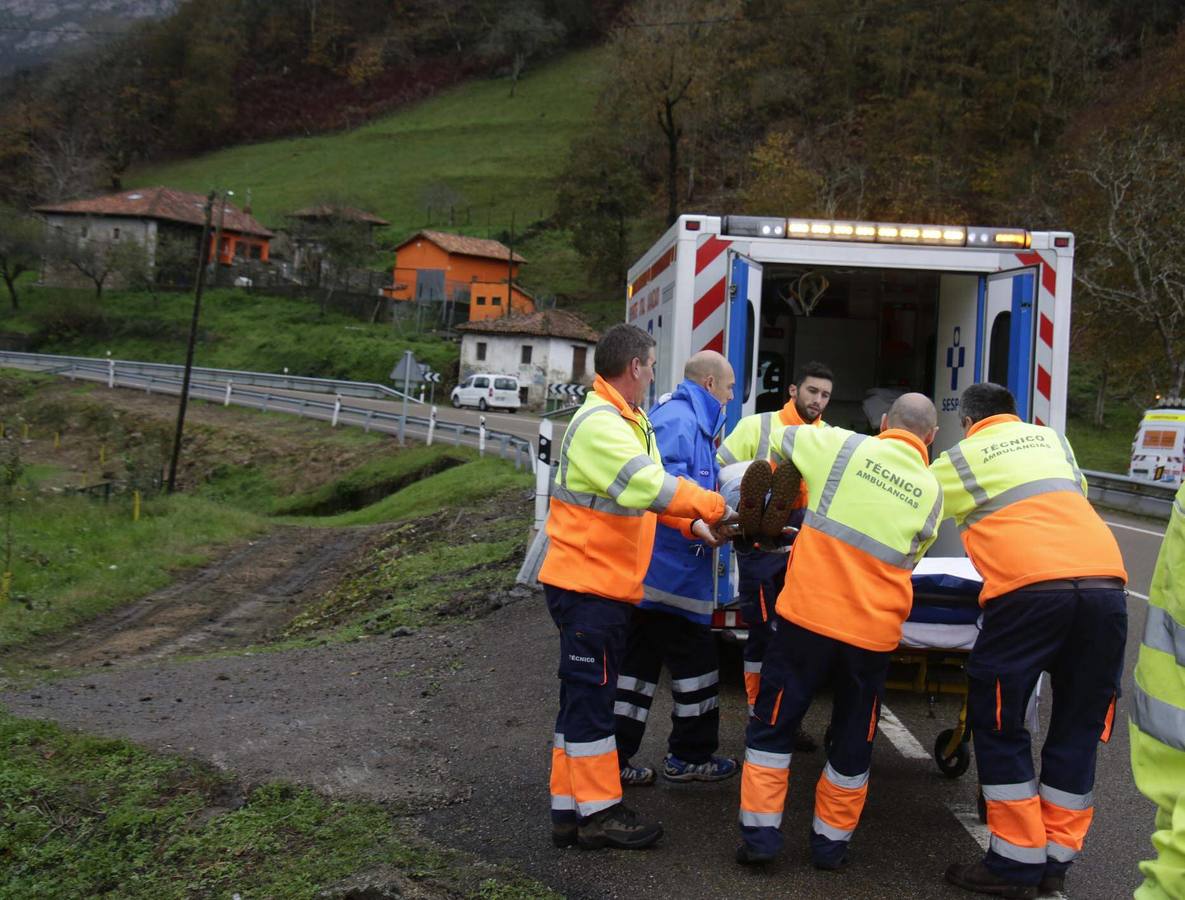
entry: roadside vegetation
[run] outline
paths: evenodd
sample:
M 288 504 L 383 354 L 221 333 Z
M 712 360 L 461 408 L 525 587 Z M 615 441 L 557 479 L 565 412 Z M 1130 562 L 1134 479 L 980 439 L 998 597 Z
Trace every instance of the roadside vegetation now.
M 355 638 L 479 614 L 496 607 L 512 585 L 528 532 L 531 477 L 507 463 L 450 446 L 397 448 L 390 437 L 279 415 L 195 403 L 191 408 L 181 494 L 157 494 L 147 471 L 159 472 L 172 402 L 5 370 L 0 373 L 0 447 L 17 455 L 19 475 L 0 512 L 11 513 L 13 598 L 0 606 L 0 653 L 19 652 L 25 675 L 40 640 L 87 627 L 87 622 L 185 575 L 186 570 L 265 530 L 296 524 L 383 529 L 372 548 L 316 608 L 305 610 L 283 638 L 287 646 Z M 343 883 L 337 897 L 368 881 L 415 896 L 506 899 L 552 896 L 542 886 L 434 846 L 416 837 L 377 804 L 327 799 L 308 789 L 280 783 L 247 786 L 204 764 L 9 716 L 0 713 L 0 896 L 189 898 L 195 896 L 309 898 Z M 133 521 L 129 486 L 139 477 L 146 493 L 140 521 Z M 110 499 L 68 493 L 98 480 L 114 485 Z
M 75 734 L 46 723 L 14 718 L 0 711 L 0 893 L 4 897 L 114 897 L 188 900 L 193 897 L 311 898 L 341 882 L 337 896 L 391 896 L 387 893 L 349 893 L 349 885 L 371 873 L 374 884 L 419 897 L 525 898 L 554 896 L 543 887 L 419 840 L 378 804 L 327 799 L 306 788 L 275 782 L 245 789 L 232 775 L 191 759 L 149 753 L 126 742 Z

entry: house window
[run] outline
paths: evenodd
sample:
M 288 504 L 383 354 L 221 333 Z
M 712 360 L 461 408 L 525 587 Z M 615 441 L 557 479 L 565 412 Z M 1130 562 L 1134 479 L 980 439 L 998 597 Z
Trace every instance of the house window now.
M 250 259 L 257 260 L 261 259 L 261 255 L 262 247 L 259 245 L 250 245 Z
M 83 225 L 80 229 L 80 236 L 87 239 L 89 231 L 89 226 Z
M 484 361 L 486 358 L 487 343 L 483 342 L 478 342 L 476 345 L 476 361 Z
M 120 229 L 116 226 L 113 230 L 113 240 L 120 240 Z
M 523 345 L 521 349 L 521 364 L 529 364 L 532 360 L 533 347 L 530 345 Z
M 481 306 L 486 304 L 486 297 L 482 296 L 477 296 L 476 301 L 476 305 Z
M 495 297 L 491 297 L 491 305 L 496 306 L 501 306 L 502 297 L 498 296 L 493 296 Z

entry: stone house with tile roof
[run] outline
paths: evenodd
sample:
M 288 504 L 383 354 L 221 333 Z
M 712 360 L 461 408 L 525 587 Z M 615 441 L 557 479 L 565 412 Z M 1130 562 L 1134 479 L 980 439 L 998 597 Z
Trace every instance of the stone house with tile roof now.
M 564 383 L 592 384 L 592 351 L 599 337 L 599 333 L 572 312 L 550 309 L 529 314 L 473 321 L 457 326 L 462 336 L 458 379 L 462 381 L 473 374 L 492 373 L 518 375 L 522 403 L 533 408 L 540 408 L 546 403 L 548 385 Z

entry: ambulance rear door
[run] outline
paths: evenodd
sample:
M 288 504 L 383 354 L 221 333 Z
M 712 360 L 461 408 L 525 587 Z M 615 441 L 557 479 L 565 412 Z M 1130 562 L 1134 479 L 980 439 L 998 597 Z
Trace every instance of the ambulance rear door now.
M 727 404 L 724 434 L 730 433 L 742 416 L 752 413 L 755 409 L 757 362 L 756 355 L 756 318 L 761 296 L 763 270 L 761 264 L 738 252 L 729 251 L 728 282 L 726 297 L 727 306 L 724 339 L 724 352 L 733 368 L 736 380 L 733 400 Z
M 986 277 L 986 293 L 981 328 L 983 339 L 983 379 L 1006 386 L 1016 398 L 1018 414 L 1022 420 L 1032 421 L 1036 371 L 1034 363 L 1036 332 L 1035 328 L 1037 272 L 1036 268 L 1023 268 L 994 273 Z

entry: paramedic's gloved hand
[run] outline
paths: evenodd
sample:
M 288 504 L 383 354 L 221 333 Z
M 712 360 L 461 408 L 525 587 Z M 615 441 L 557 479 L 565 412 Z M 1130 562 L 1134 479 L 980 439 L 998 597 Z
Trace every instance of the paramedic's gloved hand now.
M 717 530 L 719 526 L 709 526 L 706 522 L 701 519 L 696 519 L 692 524 L 691 531 L 694 538 L 701 541 L 710 547 L 715 548 L 720 546 L 724 543 L 725 539 L 720 536 Z
M 726 503 L 724 512 L 719 520 L 715 523 L 715 527 L 719 528 L 723 526 L 735 525 L 739 520 L 739 515 L 734 508 Z

